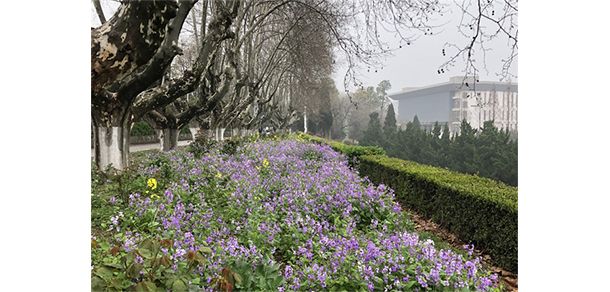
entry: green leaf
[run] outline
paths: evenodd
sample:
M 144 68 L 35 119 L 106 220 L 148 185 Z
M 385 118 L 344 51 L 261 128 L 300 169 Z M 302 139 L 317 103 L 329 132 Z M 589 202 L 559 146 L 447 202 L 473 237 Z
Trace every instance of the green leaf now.
M 147 238 L 148 239 L 144 239 L 138 246 L 139 248 L 146 249 L 152 249 L 153 243 L 153 241 Z
M 91 291 L 102 291 L 104 287 L 104 280 L 101 278 L 97 276 L 92 276 L 91 279 Z
M 109 282 L 109 285 L 119 290 L 123 289 L 123 284 L 121 280 L 117 279 L 114 279 Z
M 141 270 L 142 272 L 143 267 L 141 263 L 133 263 L 128 267 L 127 272 L 128 275 L 133 278 L 137 278 L 140 274 Z
M 188 288 L 186 284 L 183 280 L 177 280 L 172 283 L 172 291 L 186 291 Z
M 125 258 L 127 263 L 133 263 L 136 257 L 136 255 L 134 251 L 132 250 L 128 252 Z
M 157 289 L 156 285 L 153 283 L 149 281 L 144 281 L 142 282 L 141 282 L 135 286 L 135 291 L 156 291 Z
M 405 285 L 404 288 L 407 289 L 411 288 L 416 282 L 415 280 L 410 280 L 412 281 L 408 281 Z
M 98 276 L 103 279 L 103 280 L 108 281 L 112 278 L 113 274 L 112 270 L 106 267 L 99 267 L 94 270 L 94 274 Z
M 264 290 L 264 289 L 266 286 L 266 282 L 264 277 L 259 277 L 258 280 L 259 280 L 258 282 L 258 286 L 259 288 Z
M 122 270 L 124 269 L 124 266 L 118 263 L 110 262 L 106 263 L 104 263 L 104 266 L 117 269 Z
M 152 252 L 148 249 L 138 249 L 138 251 L 143 258 L 148 259 L 152 258 L 153 256 Z
M 106 242 L 102 242 L 100 243 L 99 244 L 99 245 L 102 249 L 106 251 L 110 250 L 110 247 L 108 243 Z
M 212 254 L 213 252 L 211 248 L 207 247 L 202 247 L 198 250 L 201 252 L 205 254 Z
M 243 279 L 241 275 L 237 273 L 233 273 L 233 276 L 235 280 L 235 282 L 241 285 L 242 285 L 243 281 Z

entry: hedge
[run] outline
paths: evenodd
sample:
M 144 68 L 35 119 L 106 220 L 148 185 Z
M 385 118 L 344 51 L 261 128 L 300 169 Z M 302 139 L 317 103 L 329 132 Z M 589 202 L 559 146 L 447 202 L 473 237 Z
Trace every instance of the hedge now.
M 140 136 L 151 135 L 155 135 L 155 131 L 154 130 L 147 122 L 143 121 L 137 121 L 139 122 L 135 122 L 130 132 L 131 136 Z
M 384 156 L 386 155 L 385 151 L 381 148 L 376 146 L 366 146 L 348 145 L 335 141 L 321 138 L 304 134 L 309 140 L 320 144 L 324 143 L 329 145 L 332 149 L 343 154 L 347 156 L 349 161 L 350 165 L 353 165 L 354 159 L 364 155 L 379 155 Z
M 443 226 L 464 240 L 470 242 L 490 255 L 494 264 L 513 272 L 518 272 L 518 188 L 506 185 L 500 182 L 474 175 L 470 175 L 385 156 L 382 151 L 371 150 L 370 147 L 350 146 L 337 142 L 311 137 L 311 141 L 329 143 L 332 148 L 349 156 L 344 150 L 359 158 L 358 169 L 361 176 L 366 176 L 374 184 L 384 184 L 393 189 L 398 200 L 404 205 Z

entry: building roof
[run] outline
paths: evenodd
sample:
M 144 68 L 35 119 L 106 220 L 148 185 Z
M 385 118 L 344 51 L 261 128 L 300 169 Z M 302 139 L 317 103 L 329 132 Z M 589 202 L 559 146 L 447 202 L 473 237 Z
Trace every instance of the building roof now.
M 500 91 L 511 91 L 518 92 L 518 83 L 486 81 L 472 82 L 474 81 L 473 77 L 469 77 L 466 81 L 462 75 L 457 77 L 451 77 L 449 82 L 446 82 L 428 86 L 413 88 L 406 88 L 400 92 L 392 93 L 388 95 L 391 99 L 398 100 L 414 97 L 428 95 L 445 92 L 466 91 L 489 91 L 493 90 Z M 464 85 L 467 81 L 468 86 Z

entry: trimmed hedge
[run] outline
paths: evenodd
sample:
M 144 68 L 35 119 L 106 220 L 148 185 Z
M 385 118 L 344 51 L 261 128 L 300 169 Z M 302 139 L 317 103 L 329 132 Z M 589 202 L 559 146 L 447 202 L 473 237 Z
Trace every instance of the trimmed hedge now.
M 343 150 L 349 151 L 351 156 L 359 158 L 358 170 L 361 176 L 366 176 L 374 184 L 384 184 L 393 189 L 398 200 L 403 204 L 448 229 L 464 240 L 471 241 L 474 245 L 490 254 L 495 265 L 514 272 L 518 272 L 518 188 L 506 185 L 504 183 L 473 175 L 469 175 L 386 156 L 377 150 L 371 150 L 370 147 L 348 146 L 341 143 L 312 137 L 311 140 L 320 143 L 327 142 L 334 149 L 347 155 Z
M 132 128 L 130 132 L 131 136 L 140 136 L 151 135 L 155 135 L 155 132 L 153 128 L 147 122 L 143 121 L 139 121 L 134 123 Z
M 364 155 L 379 155 L 384 156 L 386 155 L 385 151 L 381 148 L 376 146 L 366 146 L 348 145 L 335 141 L 312 136 L 304 134 L 311 141 L 328 144 L 334 150 L 343 154 L 347 156 L 349 161 L 350 165 L 353 165 L 354 159 Z

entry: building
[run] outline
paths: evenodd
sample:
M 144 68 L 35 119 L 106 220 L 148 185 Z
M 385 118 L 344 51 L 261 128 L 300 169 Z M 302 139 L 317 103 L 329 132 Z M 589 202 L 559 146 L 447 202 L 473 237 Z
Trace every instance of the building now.
M 399 102 L 396 112 L 397 118 L 397 123 L 403 127 L 417 115 L 422 127 L 431 130 L 436 121 L 442 126 L 449 124 L 450 131 L 454 134 L 459 132 L 460 124 L 463 118 L 474 128 L 483 127 L 483 121 L 494 120 L 494 125 L 501 129 L 507 129 L 516 134 L 518 130 L 518 84 L 509 82 L 476 81 L 473 77 L 466 78 L 461 77 L 451 77 L 448 82 L 417 88 L 405 88 L 400 92 L 389 94 L 389 98 Z

